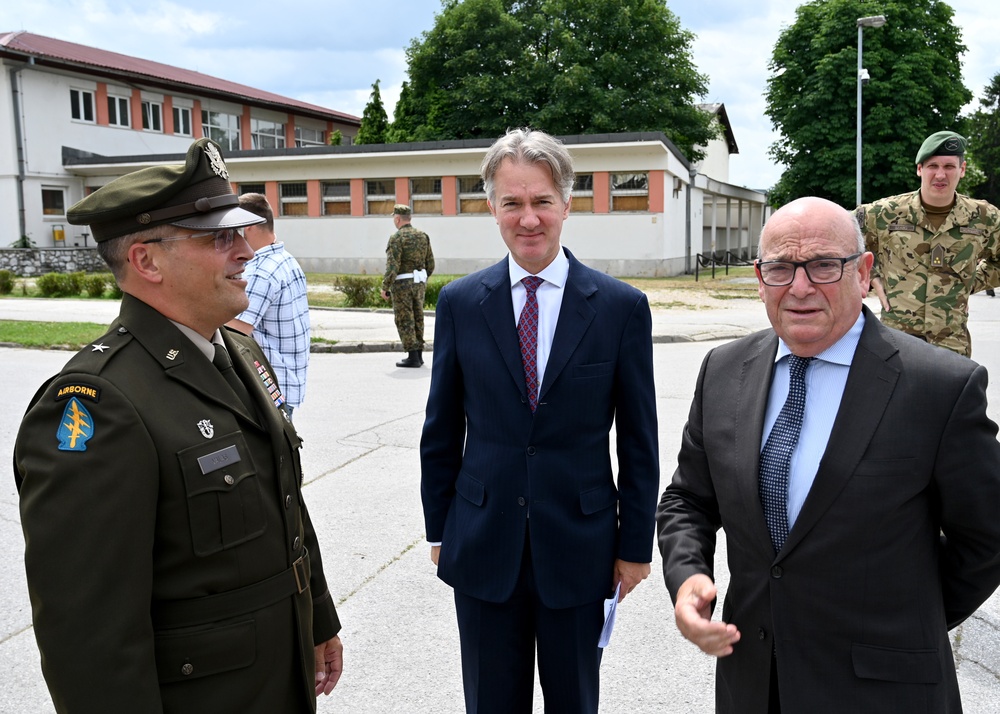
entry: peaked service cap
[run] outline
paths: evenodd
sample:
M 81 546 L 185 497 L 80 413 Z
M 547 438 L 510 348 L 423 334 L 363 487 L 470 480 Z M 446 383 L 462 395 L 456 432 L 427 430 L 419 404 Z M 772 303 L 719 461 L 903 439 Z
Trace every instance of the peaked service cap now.
M 156 226 L 168 224 L 194 230 L 211 231 L 227 228 L 236 228 L 262 223 L 265 219 L 239 207 L 238 197 L 233 193 L 227 168 L 218 145 L 209 139 L 203 138 L 192 143 L 187 152 L 184 164 L 152 166 L 119 177 L 72 206 L 67 213 L 68 223 L 76 225 L 89 225 L 96 241 L 101 242 Z

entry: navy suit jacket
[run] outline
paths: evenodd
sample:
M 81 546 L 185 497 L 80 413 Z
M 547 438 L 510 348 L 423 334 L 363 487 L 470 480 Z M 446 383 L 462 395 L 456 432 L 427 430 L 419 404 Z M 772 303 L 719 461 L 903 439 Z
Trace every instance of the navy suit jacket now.
M 772 650 L 777 658 L 782 711 L 814 713 L 961 712 L 956 673 L 947 631 L 972 614 L 1000 583 L 1000 453 L 996 425 L 986 416 L 986 370 L 969 359 L 883 326 L 865 307 L 865 325 L 851 365 L 843 397 L 813 485 L 780 553 L 774 553 L 758 494 L 758 468 L 762 431 L 778 340 L 771 329 L 716 348 L 704 359 L 673 479 L 662 496 L 657 515 L 665 579 L 672 598 L 686 579 L 697 572 L 713 576 L 716 530 L 725 528 L 731 577 L 721 620 L 736 624 L 742 635 L 732 654 L 717 661 L 716 711 L 737 714 L 767 713 Z
M 655 507 L 659 483 L 656 410 L 652 368 L 651 313 L 644 293 L 583 265 L 566 250 L 570 265 L 558 322 L 534 414 L 529 407 L 514 316 L 507 258 L 491 267 L 446 285 L 437 304 L 432 379 L 421 443 L 422 495 L 428 541 L 442 542 L 438 575 L 459 592 L 490 602 L 506 602 L 515 587 L 528 533 L 538 593 L 546 607 L 574 607 L 609 596 L 615 558 L 638 563 L 651 561 Z M 613 473 L 610 437 L 613 423 L 617 437 L 618 478 Z

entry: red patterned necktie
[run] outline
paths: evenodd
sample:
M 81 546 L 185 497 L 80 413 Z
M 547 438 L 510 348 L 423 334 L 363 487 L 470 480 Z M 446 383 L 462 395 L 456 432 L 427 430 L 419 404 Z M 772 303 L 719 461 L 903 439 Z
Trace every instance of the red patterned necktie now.
M 528 276 L 521 280 L 527 295 L 525 304 L 520 314 L 517 326 L 530 410 L 534 413 L 537 406 L 538 392 L 537 348 L 538 334 L 538 305 L 536 291 L 545 280 L 536 276 Z

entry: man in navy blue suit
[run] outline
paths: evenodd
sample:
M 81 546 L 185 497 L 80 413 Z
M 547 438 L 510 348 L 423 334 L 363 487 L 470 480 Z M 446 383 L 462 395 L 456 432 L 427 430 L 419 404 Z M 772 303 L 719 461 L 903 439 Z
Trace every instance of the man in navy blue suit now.
M 510 255 L 492 267 L 450 283 L 440 294 L 436 315 L 432 377 L 421 444 L 422 494 L 427 536 L 440 578 L 454 588 L 461 646 L 467 712 L 514 714 L 531 711 L 536 648 L 546 712 L 597 712 L 603 603 L 618 587 L 621 600 L 649 575 L 659 474 L 650 309 L 641 291 L 580 264 L 559 242 L 575 177 L 570 156 L 562 144 L 541 131 L 511 130 L 491 147 L 482 164 L 485 193 Z M 610 434 L 615 426 L 618 475 L 613 474 Z

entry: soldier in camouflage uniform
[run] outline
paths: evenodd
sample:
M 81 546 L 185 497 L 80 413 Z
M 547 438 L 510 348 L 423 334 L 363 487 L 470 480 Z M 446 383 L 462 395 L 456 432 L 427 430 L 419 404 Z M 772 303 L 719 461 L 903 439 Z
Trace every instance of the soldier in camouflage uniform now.
M 406 358 L 396 363 L 397 367 L 415 368 L 424 365 L 422 359 L 424 323 L 423 309 L 427 277 L 432 274 L 435 266 L 429 236 L 411 225 L 411 209 L 408 205 L 396 204 L 393 210 L 393 220 L 397 231 L 390 237 L 386 250 L 386 264 L 381 293 L 383 299 L 392 301 L 396 325 L 403 348 L 408 354 Z
M 963 157 L 968 141 L 954 132 L 942 131 L 927 137 L 916 156 L 917 173 L 921 180 L 920 190 L 883 199 L 857 207 L 857 216 L 869 250 L 876 256 L 872 272 L 872 287 L 882 303 L 881 321 L 886 324 L 937 345 L 971 357 L 971 339 L 967 327 L 969 298 L 971 294 L 1000 284 L 1000 210 L 986 201 L 976 200 L 956 192 L 956 186 L 967 168 Z

